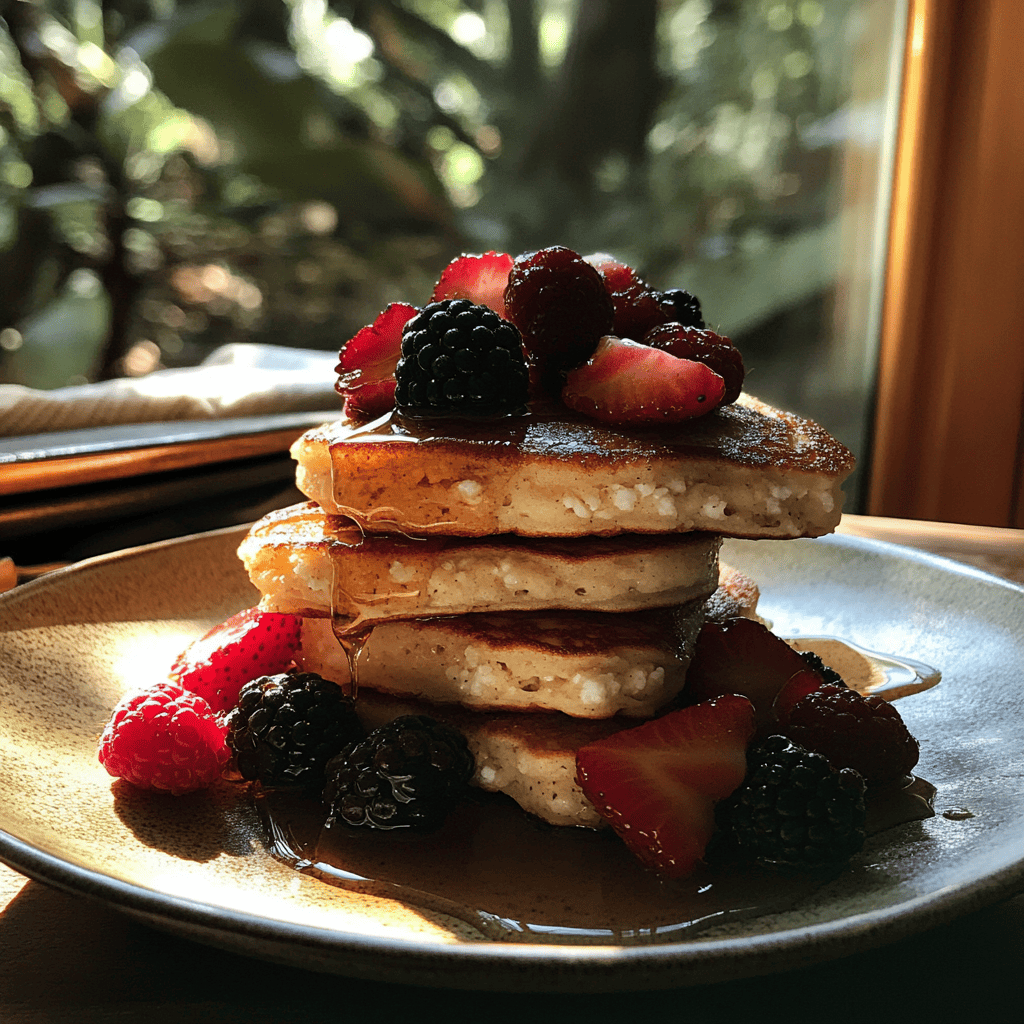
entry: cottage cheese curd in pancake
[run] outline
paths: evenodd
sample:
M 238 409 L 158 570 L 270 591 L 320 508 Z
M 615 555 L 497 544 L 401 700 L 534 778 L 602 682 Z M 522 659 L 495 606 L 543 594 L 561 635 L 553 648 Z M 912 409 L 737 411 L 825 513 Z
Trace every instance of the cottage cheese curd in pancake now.
M 253 582 L 263 594 L 263 610 L 321 616 L 332 611 L 342 619 L 378 619 L 561 608 L 615 612 L 670 606 L 709 596 L 717 585 L 720 537 L 706 533 L 578 539 L 525 539 L 509 535 L 479 539 L 437 536 L 416 539 L 399 534 L 364 534 L 350 519 L 326 514 L 312 502 L 272 512 L 255 524 L 238 551 Z
M 559 711 L 579 718 L 648 717 L 681 690 L 703 618 L 703 599 L 678 607 L 617 614 L 572 611 L 512 612 L 387 621 L 376 624 L 364 642 L 358 661 L 359 701 L 367 689 L 486 710 Z M 303 620 L 302 644 L 296 660 L 303 668 L 345 685 L 351 681 L 347 656 L 335 640 L 330 619 L 309 617 Z
M 536 408 L 528 414 L 489 421 L 466 419 L 418 419 L 394 413 L 362 426 L 343 421 L 310 430 L 293 445 L 299 490 L 333 514 L 350 515 L 373 531 L 473 536 L 501 533 L 551 537 L 700 530 L 741 537 L 817 536 L 830 532 L 839 522 L 842 506 L 841 484 L 854 468 L 852 453 L 815 423 L 745 396 L 696 420 L 651 430 L 607 426 L 560 408 Z

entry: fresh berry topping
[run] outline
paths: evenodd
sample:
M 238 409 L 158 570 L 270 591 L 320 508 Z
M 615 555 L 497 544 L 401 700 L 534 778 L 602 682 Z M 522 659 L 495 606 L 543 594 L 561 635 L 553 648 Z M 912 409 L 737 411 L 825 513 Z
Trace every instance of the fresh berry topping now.
M 742 390 L 745 372 L 742 356 L 729 339 L 707 330 L 684 326 L 678 323 L 666 323 L 652 329 L 642 336 L 643 343 L 681 358 L 699 361 L 708 366 L 725 381 L 725 392 L 721 405 L 730 404 L 738 398 Z
M 562 395 L 564 404 L 578 412 L 606 423 L 639 426 L 681 422 L 710 412 L 720 404 L 724 388 L 724 380 L 703 363 L 676 357 L 630 340 L 607 336 L 602 339 L 592 357 L 582 366 L 568 373 Z
M 258 675 L 283 671 L 289 666 L 299 643 L 301 619 L 294 615 L 264 612 L 255 607 L 238 613 L 214 628 L 180 654 L 172 666 L 170 678 L 184 688 L 203 697 L 215 712 L 226 711 L 234 706 L 244 683 Z
M 407 324 L 403 332 L 402 355 L 396 370 L 396 405 L 400 410 L 422 415 L 470 414 L 475 415 L 506 415 L 524 407 L 528 399 L 529 378 L 519 330 L 485 306 L 475 305 L 466 299 L 450 299 L 428 305 Z
M 463 797 L 474 770 L 474 759 L 463 736 L 451 727 L 426 716 L 409 715 L 400 717 L 370 733 L 365 739 L 350 746 L 328 764 L 324 800 L 329 809 L 324 827 L 346 826 L 371 829 L 430 828 L 440 825 L 453 807 Z
M 557 395 L 564 370 L 580 365 L 592 355 L 600 339 L 611 331 L 614 314 L 613 305 L 598 271 L 570 249 L 556 246 L 517 257 L 510 272 L 505 295 L 505 316 L 520 329 L 530 364 L 535 367 L 542 388 Z
M 730 833 L 738 845 L 767 867 L 803 871 L 839 868 L 861 849 L 865 838 L 865 782 L 859 774 L 849 769 L 834 770 L 825 758 L 775 734 L 749 752 L 750 769 L 744 784 L 718 808 L 718 821 L 726 832 Z
M 513 260 L 508 254 L 491 251 L 481 255 L 464 254 L 452 261 L 442 273 L 431 298 L 432 303 L 457 298 L 469 299 L 474 304 L 487 306 L 500 316 L 504 316 L 505 306 L 504 294 Z
M 807 664 L 797 651 L 757 620 L 740 617 L 721 622 L 705 623 L 700 632 L 687 674 L 683 697 L 689 703 L 698 703 L 722 694 L 733 693 L 744 694 L 756 708 L 758 729 L 761 734 L 774 727 L 773 706 L 777 696 L 792 676 L 808 670 Z
M 752 704 L 741 696 L 727 695 L 718 699 L 676 711 L 581 748 L 577 753 L 577 781 L 587 797 L 641 862 L 668 876 L 680 878 L 692 872 L 701 860 L 715 827 L 714 805 L 728 796 L 742 783 L 746 770 L 746 748 L 755 728 Z
M 373 419 L 391 410 L 394 406 L 395 368 L 400 357 L 403 326 L 418 312 L 415 307 L 402 303 L 391 303 L 379 314 L 372 325 L 364 326 L 341 348 L 336 371 L 339 375 L 335 388 L 345 399 L 344 413 L 351 418 L 363 420 Z
M 694 295 L 683 289 L 676 288 L 657 293 L 663 316 L 663 322 L 675 322 L 687 327 L 703 329 L 705 324 L 699 300 Z
M 825 683 L 823 678 L 816 669 L 808 667 L 792 675 L 781 688 L 775 698 L 772 705 L 772 716 L 774 721 L 772 727 L 772 732 L 781 732 L 778 726 L 778 722 L 786 717 L 795 704 L 821 688 Z M 840 680 L 839 685 L 845 688 L 845 684 Z M 801 657 L 805 656 L 802 651 Z
M 98 758 L 109 774 L 126 780 L 139 788 L 166 791 L 178 795 L 209 787 L 220 777 L 229 757 L 223 726 L 219 725 L 207 700 L 168 681 L 156 685 L 143 692 L 126 696 L 115 707 L 99 741 Z
M 870 785 L 900 779 L 910 773 L 918 761 L 919 747 L 896 708 L 879 696 L 865 696 L 841 684 L 825 684 L 783 709 L 777 708 L 779 719 L 777 730 L 799 744 L 824 756 L 834 767 L 855 769 Z
M 237 705 L 227 716 L 228 744 L 235 754 L 237 768 L 243 778 L 270 786 L 301 786 L 320 790 L 323 786 L 325 765 L 349 744 L 363 737 L 363 730 L 355 713 L 353 701 L 338 686 L 314 673 L 292 672 L 261 676 L 246 683 L 242 688 Z
M 611 333 L 618 337 L 639 341 L 652 328 L 666 321 L 660 300 L 660 295 L 641 278 L 634 269 L 610 256 L 602 255 L 587 257 L 587 262 L 594 266 L 601 275 L 614 307 L 614 318 Z

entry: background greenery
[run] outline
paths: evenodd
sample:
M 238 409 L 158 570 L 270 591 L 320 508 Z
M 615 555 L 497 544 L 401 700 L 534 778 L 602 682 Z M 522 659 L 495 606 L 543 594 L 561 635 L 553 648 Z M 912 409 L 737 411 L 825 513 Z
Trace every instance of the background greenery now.
M 395 298 L 422 303 L 441 267 L 460 251 L 523 251 L 558 242 L 585 252 L 610 251 L 632 263 L 656 286 L 687 285 L 701 297 L 707 317 L 743 347 L 756 394 L 795 406 L 808 403 L 806 376 L 793 367 L 827 343 L 835 293 L 842 154 L 850 139 L 851 60 L 868 25 L 863 4 L 845 0 L 32 0 L 3 0 L 0 27 L 0 380 L 45 388 L 196 362 L 220 343 L 241 339 L 332 350 Z

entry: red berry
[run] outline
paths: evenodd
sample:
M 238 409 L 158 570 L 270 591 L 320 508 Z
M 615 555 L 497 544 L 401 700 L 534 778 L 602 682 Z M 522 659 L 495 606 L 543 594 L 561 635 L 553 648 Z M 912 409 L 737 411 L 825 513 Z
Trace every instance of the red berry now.
M 661 294 L 653 289 L 638 275 L 634 269 L 610 256 L 603 254 L 586 258 L 601 275 L 614 307 L 614 317 L 611 333 L 620 338 L 640 341 L 650 329 L 665 322 L 666 316 L 662 307 Z
M 642 338 L 644 344 L 670 353 L 680 358 L 701 361 L 725 380 L 725 394 L 721 404 L 729 404 L 735 401 L 741 392 L 745 374 L 742 356 L 727 337 L 721 336 L 709 330 L 683 326 L 677 323 L 665 323 L 648 331 Z
M 836 769 L 851 768 L 860 773 L 870 785 L 896 780 L 910 773 L 918 761 L 919 747 L 896 708 L 879 696 L 865 696 L 843 685 L 824 684 L 789 706 L 779 706 L 778 731 L 794 742 L 824 756 Z
M 378 315 L 373 324 L 363 327 L 341 348 L 336 371 L 339 375 L 335 388 L 345 399 L 344 412 L 352 418 L 372 419 L 389 411 L 394 405 L 394 371 L 401 354 L 402 328 L 418 311 L 415 307 L 402 303 L 391 303 Z
M 219 724 L 206 700 L 170 682 L 162 682 L 141 693 L 128 695 L 117 704 L 100 738 L 98 753 L 99 760 L 111 776 L 125 779 L 139 788 L 167 791 L 177 795 L 208 787 L 219 778 L 229 758 L 225 727 Z
M 592 355 L 600 339 L 611 330 L 614 310 L 600 274 L 576 253 L 564 247 L 552 247 L 520 256 L 514 261 L 505 293 L 505 316 L 520 330 L 530 363 L 537 368 L 537 375 L 545 389 L 557 393 L 563 371 L 582 363 Z
M 184 688 L 203 697 L 216 713 L 234 707 L 243 684 L 258 676 L 282 672 L 288 668 L 299 645 L 301 619 L 294 615 L 264 612 L 255 607 L 236 614 L 194 642 L 176 658 L 171 670 L 170 679 Z
M 714 806 L 740 786 L 746 773 L 746 749 L 754 730 L 754 711 L 748 699 L 728 694 L 711 701 L 685 708 L 581 748 L 577 753 L 577 781 L 588 798 L 641 862 L 671 877 L 683 877 L 697 868 L 715 828 Z
M 477 305 L 486 305 L 501 316 L 505 315 L 505 302 L 504 295 L 513 261 L 511 255 L 491 251 L 481 255 L 464 254 L 451 262 L 442 273 L 430 300 L 436 302 L 448 299 L 465 298 Z
M 582 366 L 568 373 L 561 400 L 570 408 L 604 422 L 623 425 L 645 425 L 675 423 L 708 413 L 720 404 L 724 388 L 723 379 L 702 363 L 677 357 L 630 340 L 607 336 L 602 339 L 592 357 Z
M 683 697 L 689 703 L 699 703 L 722 694 L 735 693 L 744 695 L 753 703 L 757 714 L 758 732 L 763 735 L 772 730 L 775 721 L 773 707 L 777 696 L 794 676 L 810 671 L 802 656 L 760 622 L 747 618 L 733 618 L 720 623 L 708 622 L 702 627 L 687 674 Z M 822 679 L 811 672 L 819 686 Z

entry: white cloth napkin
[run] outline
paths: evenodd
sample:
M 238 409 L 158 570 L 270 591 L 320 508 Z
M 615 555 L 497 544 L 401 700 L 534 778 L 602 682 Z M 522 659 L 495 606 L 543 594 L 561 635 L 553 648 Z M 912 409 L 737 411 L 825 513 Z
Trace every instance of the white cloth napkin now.
M 115 424 L 206 419 L 339 409 L 342 401 L 334 389 L 337 353 L 295 349 L 279 346 L 235 343 L 220 347 L 197 367 L 156 371 L 144 377 L 122 379 L 44 391 L 18 385 L 0 384 L 0 436 L 16 436 Z

